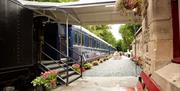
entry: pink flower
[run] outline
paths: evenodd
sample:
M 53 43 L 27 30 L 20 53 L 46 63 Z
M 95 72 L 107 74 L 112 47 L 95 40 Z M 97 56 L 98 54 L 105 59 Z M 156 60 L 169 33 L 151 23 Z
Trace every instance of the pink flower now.
M 80 65 L 78 64 L 73 64 L 72 67 L 75 68 L 80 68 Z

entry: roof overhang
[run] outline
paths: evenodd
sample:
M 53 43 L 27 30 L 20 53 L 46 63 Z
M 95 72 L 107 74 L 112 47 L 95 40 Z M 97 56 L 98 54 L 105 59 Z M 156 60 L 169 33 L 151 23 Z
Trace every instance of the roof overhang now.
M 137 22 L 141 22 L 141 17 L 139 16 L 135 16 L 133 12 L 134 11 L 129 11 L 129 12 L 125 14 L 121 11 L 117 11 L 115 7 L 116 0 L 111 0 L 102 2 L 98 2 L 92 3 L 94 2 L 84 3 L 79 2 L 73 3 L 67 3 L 63 4 L 59 3 L 41 2 L 27 1 L 22 0 L 18 0 L 23 6 L 32 10 L 38 13 L 37 15 L 44 15 L 51 18 L 56 21 L 61 23 L 65 23 L 67 15 L 69 16 L 68 19 L 69 24 L 81 25 L 82 24 L 86 25 L 105 24 L 117 24 L 128 23 Z

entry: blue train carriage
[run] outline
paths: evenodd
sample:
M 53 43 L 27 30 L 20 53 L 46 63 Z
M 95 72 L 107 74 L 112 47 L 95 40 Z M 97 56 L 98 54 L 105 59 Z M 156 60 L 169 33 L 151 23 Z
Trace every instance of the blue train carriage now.
M 73 25 L 72 28 L 71 34 L 70 37 L 71 37 L 70 40 L 71 48 L 76 52 L 71 53 L 70 51 L 71 56 L 75 59 L 80 60 L 79 56 L 76 55 L 78 54 L 82 54 L 84 57 L 86 61 L 90 61 L 99 59 L 103 57 L 105 57 L 114 52 L 114 48 L 109 44 L 94 34 L 90 32 L 86 29 L 82 27 Z

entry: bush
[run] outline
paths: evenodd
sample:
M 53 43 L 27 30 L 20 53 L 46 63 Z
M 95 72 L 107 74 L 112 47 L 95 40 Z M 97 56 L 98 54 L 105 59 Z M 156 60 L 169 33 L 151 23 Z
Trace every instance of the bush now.
M 92 64 L 90 63 L 86 63 L 82 66 L 86 69 L 91 69 L 92 68 Z
M 93 66 L 99 65 L 99 62 L 98 61 L 94 61 L 92 62 Z
M 99 63 L 103 63 L 104 62 L 103 59 L 99 61 Z

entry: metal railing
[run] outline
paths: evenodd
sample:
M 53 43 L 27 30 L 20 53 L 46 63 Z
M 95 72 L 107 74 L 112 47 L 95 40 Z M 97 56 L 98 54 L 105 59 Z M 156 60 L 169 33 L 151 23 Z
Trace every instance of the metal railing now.
M 79 59 L 77 63 L 77 59 L 75 59 L 62 53 L 60 50 L 58 50 L 55 48 L 50 44 L 45 41 L 41 41 L 45 44 L 43 46 L 45 47 L 46 46 L 52 49 L 58 53 L 59 54 L 66 58 L 67 58 L 67 62 L 66 60 L 65 62 L 61 60 L 61 57 L 59 61 L 58 63 L 57 61 L 50 56 L 48 54 L 41 50 L 41 54 L 45 55 L 45 56 L 56 63 L 60 66 L 62 67 L 62 66 L 59 62 L 61 62 L 61 63 L 65 65 L 66 69 L 65 69 L 63 65 L 63 67 L 66 71 L 67 76 L 65 84 L 68 85 L 69 81 L 69 77 L 68 74 L 69 76 L 69 71 L 67 70 L 72 69 L 82 77 L 82 73 L 83 63 L 83 56 L 79 54 L 73 50 L 72 49 L 68 48 L 73 51 L 71 52 L 74 53 L 79 56 L 80 60 Z M 68 64 L 68 63 L 70 60 L 75 62 L 80 65 L 80 73 L 74 70 L 74 68 L 70 67 Z M 59 78 L 62 80 L 64 79 Z

